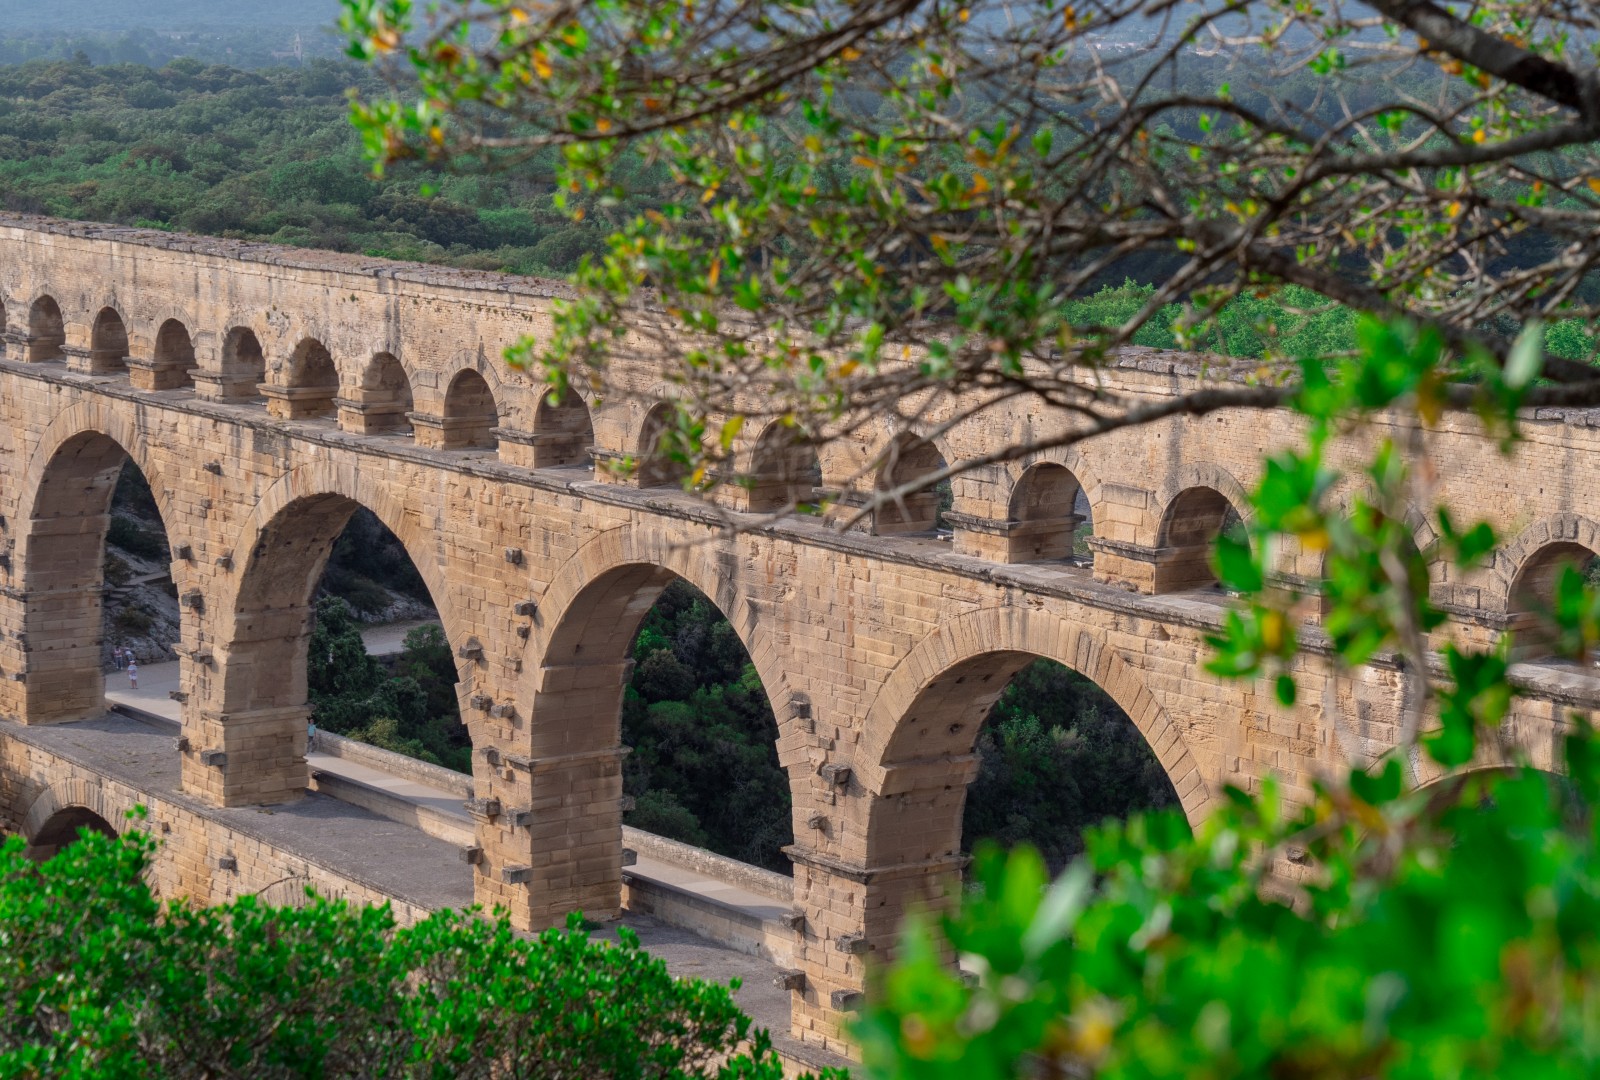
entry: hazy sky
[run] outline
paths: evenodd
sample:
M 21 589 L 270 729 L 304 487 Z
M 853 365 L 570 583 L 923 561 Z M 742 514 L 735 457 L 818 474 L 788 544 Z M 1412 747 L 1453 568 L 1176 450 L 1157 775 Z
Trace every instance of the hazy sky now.
M 16 31 L 57 29 L 78 32 L 135 29 L 171 30 L 204 26 L 219 27 L 332 25 L 338 14 L 339 0 L 0 0 L 0 28 Z

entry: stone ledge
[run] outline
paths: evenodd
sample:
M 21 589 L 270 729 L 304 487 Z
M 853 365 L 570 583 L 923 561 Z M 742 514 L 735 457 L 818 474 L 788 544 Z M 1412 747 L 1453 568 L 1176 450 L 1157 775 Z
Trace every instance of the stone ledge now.
M 793 879 L 785 875 L 740 862 L 715 853 L 623 825 L 623 843 L 645 857 L 705 875 L 767 897 L 787 907 L 793 900 Z
M 470 819 L 461 819 L 353 778 L 313 768 L 309 789 L 362 808 L 389 820 L 414 827 L 425 834 L 465 849 L 473 847 L 477 842 L 475 827 Z

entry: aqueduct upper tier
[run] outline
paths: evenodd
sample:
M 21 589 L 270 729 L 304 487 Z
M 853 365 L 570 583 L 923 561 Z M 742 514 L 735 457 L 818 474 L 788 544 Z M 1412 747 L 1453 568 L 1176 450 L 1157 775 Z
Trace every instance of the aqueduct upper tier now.
M 1191 820 L 1202 817 L 1222 785 L 1276 775 L 1299 798 L 1318 772 L 1372 759 L 1395 743 L 1403 680 L 1390 662 L 1334 676 L 1311 635 L 1300 708 L 1281 710 L 1266 687 L 1222 682 L 1202 671 L 1205 633 L 1219 625 L 1227 600 L 1211 586 L 1204 551 L 1255 477 L 1262 454 L 1296 439 L 1292 418 L 1251 412 L 1173 420 L 958 479 L 942 533 L 934 504 L 911 500 L 851 534 L 803 517 L 734 532 L 649 457 L 657 376 L 641 356 L 599 407 L 573 397 L 557 408 L 537 381 L 496 359 L 520 336 L 545 330 L 554 286 L 532 280 L 133 230 L 7 216 L 0 224 L 0 713 L 29 725 L 67 722 L 103 713 L 101 580 L 111 490 L 126 456 L 148 477 L 169 534 L 182 612 L 182 787 L 216 807 L 292 801 L 305 789 L 306 648 L 313 591 L 333 541 L 357 506 L 369 507 L 403 542 L 434 596 L 459 663 L 461 704 L 475 744 L 476 895 L 530 927 L 617 908 L 622 870 L 620 705 L 635 628 L 664 585 L 679 575 L 713 598 L 741 635 L 774 705 L 794 800 L 796 949 L 806 976 L 794 1002 L 798 1035 L 826 1039 L 870 956 L 889 947 L 900 914 L 958 867 L 961 813 L 978 724 L 1011 675 L 1037 656 L 1055 659 L 1094 679 L 1127 711 L 1166 768 Z M 1509 460 L 1465 423 L 1434 432 L 1441 497 L 1514 538 L 1487 568 L 1459 579 L 1439 568 L 1432 588 L 1457 619 L 1450 631 L 1483 640 L 1514 624 L 1551 553 L 1600 548 L 1600 413 L 1530 416 L 1527 440 Z M 886 429 L 802 463 L 755 431 L 740 454 L 756 485 L 723 494 L 735 514 L 821 486 L 843 488 L 893 439 L 903 441 L 892 483 L 1029 431 L 1052 431 L 1060 418 L 1021 407 L 978 417 L 937 439 Z M 1533 695 L 1519 706 L 1514 730 L 1538 761 L 1548 761 L 1566 710 L 1600 699 L 1589 675 L 1533 662 L 1516 670 Z M 1200 378 L 1191 357 L 1138 352 L 1104 375 L 1129 394 L 1172 395 Z M 1310 588 L 1318 573 L 1313 555 L 1284 553 L 1283 579 Z M 646 463 L 624 481 L 592 462 L 628 455 Z M 19 776 L 8 791 L 46 790 L 52 777 Z M 1092 561 L 1071 553 L 1086 517 Z M 1433 541 L 1419 516 L 1417 546 Z

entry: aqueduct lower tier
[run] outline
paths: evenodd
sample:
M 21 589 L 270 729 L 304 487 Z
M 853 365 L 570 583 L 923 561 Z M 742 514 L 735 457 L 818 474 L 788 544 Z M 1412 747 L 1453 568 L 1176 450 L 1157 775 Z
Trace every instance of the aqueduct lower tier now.
M 1289 417 L 1243 414 L 1174 421 L 957 481 L 951 540 L 917 532 L 913 506 L 875 531 L 841 534 L 805 518 L 729 533 L 717 512 L 648 470 L 623 483 L 589 463 L 646 451 L 654 377 L 642 358 L 602 407 L 551 407 L 535 381 L 493 360 L 519 334 L 546 326 L 549 288 L 535 281 L 10 217 L 0 231 L 0 714 L 24 724 L 58 724 L 103 714 L 101 572 L 111 490 L 127 456 L 148 477 L 168 530 L 183 615 L 181 777 L 185 797 L 220 808 L 295 801 L 305 789 L 306 650 L 312 594 L 332 544 L 357 505 L 369 508 L 401 539 L 429 586 L 459 661 L 461 702 L 474 744 L 475 896 L 531 927 L 618 909 L 622 873 L 620 704 L 635 628 L 665 584 L 679 575 L 713 598 L 742 637 L 774 706 L 794 800 L 796 1035 L 826 1042 L 871 958 L 883 955 L 908 904 L 938 894 L 959 862 L 961 814 L 978 725 L 1012 674 L 1035 657 L 1053 658 L 1096 680 L 1133 719 L 1167 770 L 1191 820 L 1202 818 L 1222 785 L 1280 776 L 1290 797 L 1305 797 L 1314 774 L 1373 759 L 1394 744 L 1403 682 L 1391 663 L 1333 676 L 1311 632 L 1300 708 L 1280 710 L 1267 687 L 1221 682 L 1203 672 L 1204 634 L 1219 624 L 1227 601 L 1205 585 L 1204 545 L 1229 507 L 1240 508 L 1262 453 L 1296 438 Z M 1598 546 L 1600 433 L 1585 414 L 1530 417 L 1528 440 L 1510 461 L 1465 426 L 1430 435 L 1445 470 L 1440 496 L 1515 538 L 1488 568 L 1461 580 L 1440 569 L 1432 587 L 1456 618 L 1448 632 L 1483 640 L 1518 621 L 1518 583 L 1536 579 L 1550 551 Z M 1514 719 L 1514 736 L 1548 765 L 1567 710 L 1600 700 L 1593 677 L 1535 662 L 1515 669 L 1530 692 Z M 1197 378 L 1184 357 L 1137 354 L 1108 376 L 1130 394 L 1171 395 Z M 949 461 L 1054 418 L 1012 414 L 968 423 L 937 443 Z M 764 456 L 758 433 L 744 452 L 760 483 L 725 495 L 732 513 L 803 472 Z M 842 488 L 880 448 L 866 442 L 831 449 L 819 462 L 822 486 Z M 25 829 L 30 798 L 62 777 L 4 776 L 4 820 Z M 1093 525 L 1093 568 L 1063 558 L 1085 502 Z M 1291 586 L 1317 576 L 1310 556 L 1285 552 L 1281 572 Z

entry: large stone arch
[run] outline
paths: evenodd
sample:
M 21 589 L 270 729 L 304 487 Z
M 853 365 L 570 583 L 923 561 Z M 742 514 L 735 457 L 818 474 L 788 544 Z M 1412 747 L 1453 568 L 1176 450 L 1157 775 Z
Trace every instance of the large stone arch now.
M 16 484 L 20 498 L 19 511 L 28 513 L 37 500 L 37 494 L 51 461 L 68 440 L 85 433 L 104 435 L 118 444 L 134 461 L 149 483 L 164 520 L 170 528 L 179 520 L 169 487 L 164 481 L 161 469 L 151 451 L 146 428 L 129 419 L 125 410 L 96 401 L 78 401 L 53 416 L 29 456 L 28 465 Z
M 361 469 L 313 462 L 286 473 L 261 496 L 239 529 L 234 550 L 239 569 L 228 595 L 216 597 L 220 612 L 214 620 L 216 674 L 202 680 L 198 714 L 185 714 L 191 749 L 185 753 L 185 789 L 227 806 L 279 802 L 298 798 L 306 786 L 305 740 L 308 705 L 306 650 L 313 623 L 313 595 L 334 543 L 358 507 L 367 507 L 390 529 L 405 548 L 430 591 L 448 638 L 460 649 L 471 633 L 462 623 L 444 567 L 444 556 L 428 539 L 440 536 L 407 512 L 404 502 L 381 480 L 362 474 Z M 461 695 L 473 694 L 477 671 L 458 662 Z M 205 751 L 221 751 L 224 757 L 207 759 Z
M 363 474 L 359 468 L 335 466 L 321 460 L 296 467 L 279 478 L 260 497 L 240 526 L 234 549 L 240 562 L 253 550 L 269 524 L 279 519 L 292 504 L 319 495 L 340 496 L 369 510 L 399 539 L 425 582 L 440 613 L 447 635 L 470 634 L 471 628 L 460 625 L 445 570 L 447 556 L 442 546 L 444 533 L 410 512 L 403 498 L 396 494 L 390 481 Z
M 556 924 L 569 909 L 598 914 L 615 913 L 620 905 L 622 788 L 621 704 L 632 668 L 631 647 L 638 625 L 665 586 L 679 576 L 706 594 L 725 614 L 741 639 L 779 716 L 788 690 L 774 649 L 761 631 L 755 607 L 736 582 L 730 550 L 689 543 L 646 526 L 615 527 L 593 538 L 568 559 L 538 601 L 529 653 L 538 659 L 526 673 L 518 700 L 527 710 L 526 720 L 514 719 L 501 731 L 501 745 L 513 747 L 520 765 L 502 776 L 493 789 L 502 801 L 534 809 L 526 831 L 513 833 L 518 849 L 537 869 L 537 889 L 497 898 L 515 908 L 527 904 L 531 926 Z M 779 720 L 780 762 L 793 765 L 781 752 L 787 727 Z
M 890 856 L 874 834 L 919 802 L 925 813 L 953 815 L 955 838 L 959 842 L 959 816 L 971 767 L 971 753 L 984 715 L 1015 673 L 1038 658 L 1052 659 L 1093 680 L 1130 717 L 1165 769 L 1191 822 L 1203 820 L 1210 808 L 1212 792 L 1184 738 L 1132 664 L 1107 642 L 1104 630 L 1032 608 L 1009 606 L 976 610 L 944 623 L 927 636 L 897 665 L 871 704 L 854 764 L 863 787 L 881 802 L 868 818 L 867 835 L 861 838 L 868 861 L 891 857 L 897 862 L 909 861 L 904 851 Z M 942 707 L 919 728 L 916 711 L 934 699 Z M 959 726 L 949 723 L 951 706 L 968 709 Z M 932 860 L 954 852 L 929 850 L 917 857 Z M 928 830 L 922 839 L 941 846 Z
M 758 616 L 758 602 L 740 588 L 734 568 L 738 562 L 728 549 L 689 542 L 640 525 L 612 527 L 589 540 L 564 562 L 540 599 L 532 636 L 533 654 L 539 658 L 526 675 L 518 699 L 532 703 L 534 725 L 538 724 L 538 700 L 545 667 L 572 662 L 571 645 L 584 643 L 573 620 L 593 614 L 594 591 L 636 569 L 639 573 L 638 589 L 655 587 L 655 594 L 674 578 L 682 578 L 708 597 L 728 619 L 750 657 L 779 718 L 780 738 L 785 732 L 780 706 L 790 689 L 779 651 Z M 633 621 L 617 631 L 629 644 L 654 598 L 648 603 L 627 610 Z M 656 587 L 651 572 L 665 573 Z M 626 655 L 611 662 L 620 666 Z
M 56 723 L 96 716 L 104 711 L 104 676 L 101 665 L 104 542 L 110 519 L 110 501 L 124 461 L 131 458 L 150 484 L 171 547 L 186 542 L 174 530 L 182 521 L 144 432 L 123 413 L 81 401 L 52 418 L 35 446 L 19 485 L 19 537 L 12 582 L 23 596 L 23 636 L 10 646 L 17 651 L 0 661 L 12 677 L 14 712 L 26 723 Z

